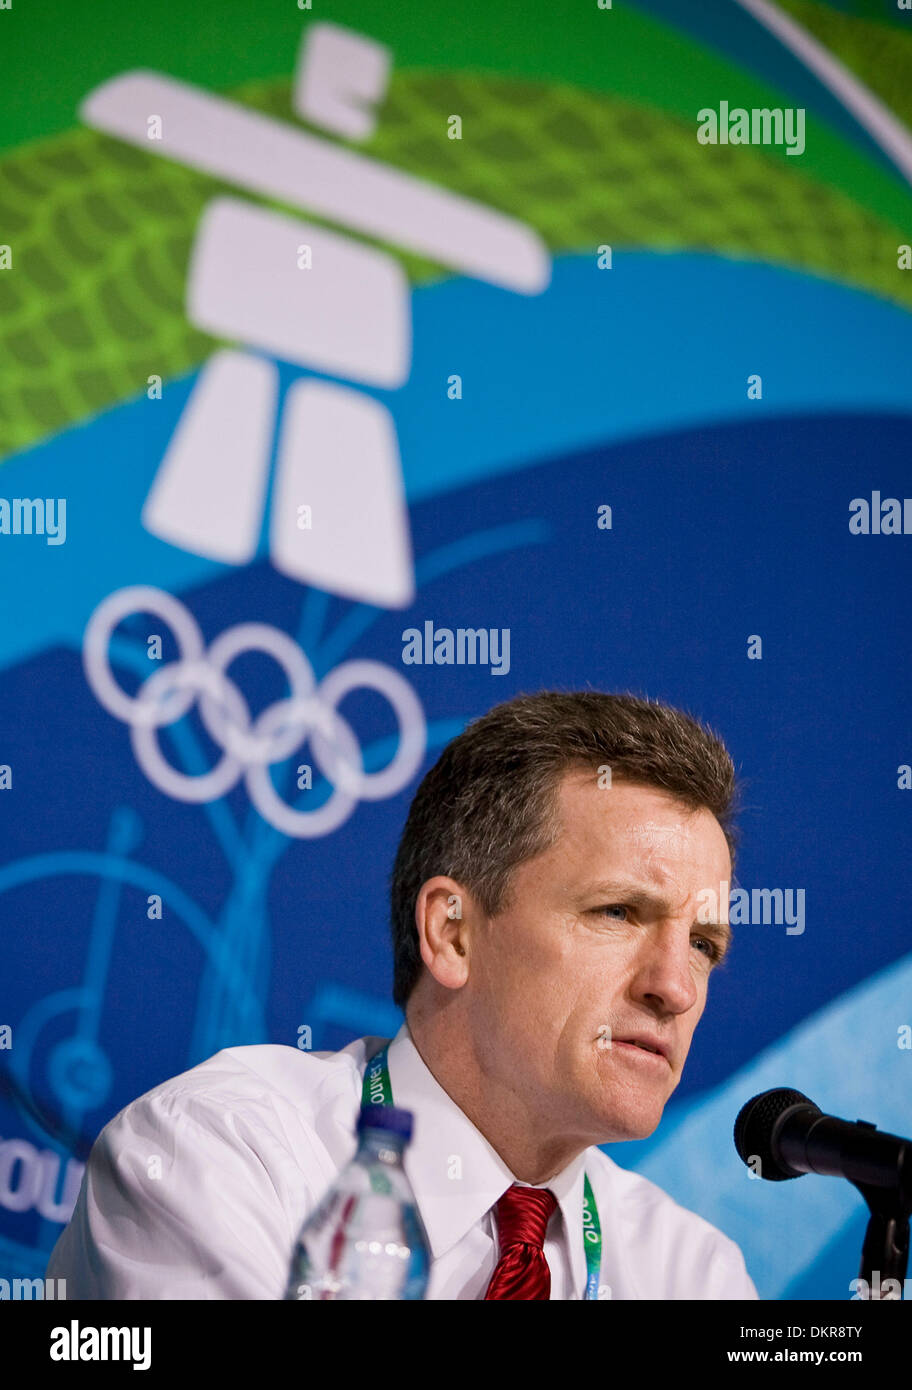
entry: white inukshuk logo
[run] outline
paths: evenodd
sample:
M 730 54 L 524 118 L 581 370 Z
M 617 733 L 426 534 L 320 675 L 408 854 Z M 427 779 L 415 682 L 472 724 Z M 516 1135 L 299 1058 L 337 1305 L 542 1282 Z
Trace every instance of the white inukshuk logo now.
M 347 236 L 235 197 L 217 196 L 203 210 L 190 260 L 185 311 L 192 324 L 213 336 L 245 346 L 217 351 L 203 368 L 174 433 L 141 513 L 144 527 L 167 542 L 223 563 L 240 564 L 252 561 L 258 547 L 279 397 L 279 375 L 274 359 L 385 390 L 401 388 L 410 374 L 412 354 L 411 297 L 407 277 L 395 256 Z M 537 295 L 550 283 L 551 256 L 535 229 L 497 210 L 167 75 L 144 71 L 120 74 L 90 93 L 79 110 L 86 124 L 140 148 L 291 206 L 302 206 L 329 220 L 501 288 Z M 281 414 L 269 539 L 271 561 L 281 573 L 336 594 L 390 607 L 408 606 L 416 590 L 395 419 L 385 404 L 345 383 L 304 378 L 289 385 Z M 293 86 L 293 108 L 304 120 L 351 140 L 368 138 L 376 127 L 375 107 L 385 96 L 393 56 L 387 47 L 331 23 L 319 22 L 306 29 Z

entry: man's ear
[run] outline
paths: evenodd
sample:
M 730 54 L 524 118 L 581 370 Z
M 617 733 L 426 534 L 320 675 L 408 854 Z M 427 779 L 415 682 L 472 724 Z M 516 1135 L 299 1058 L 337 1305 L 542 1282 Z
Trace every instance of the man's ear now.
M 415 919 L 422 961 L 433 978 L 445 988 L 460 988 L 468 979 L 472 925 L 476 912 L 474 901 L 466 888 L 447 876 L 436 876 L 423 883 L 416 900 Z

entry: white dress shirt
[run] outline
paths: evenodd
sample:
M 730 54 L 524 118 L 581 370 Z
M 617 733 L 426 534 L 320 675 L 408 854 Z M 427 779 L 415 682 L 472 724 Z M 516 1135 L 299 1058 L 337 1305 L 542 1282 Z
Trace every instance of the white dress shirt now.
M 65 1280 L 69 1299 L 281 1299 L 286 1288 L 291 1257 L 300 1227 L 357 1148 L 355 1134 L 364 1069 L 386 1039 L 362 1037 L 337 1053 L 302 1051 L 284 1044 L 231 1047 L 136 1099 L 107 1124 L 93 1146 L 73 1215 L 51 1254 L 46 1277 Z M 553 1300 L 582 1299 L 587 1284 L 581 1208 L 584 1176 L 588 1172 L 599 1214 L 602 1234 L 601 1299 L 757 1299 L 738 1246 L 701 1217 L 681 1207 L 655 1184 L 621 1167 L 593 1146 L 546 1184 L 558 1201 L 544 1240 Z M 493 1148 L 431 1075 L 403 1025 L 388 1051 L 393 1103 L 414 1113 L 414 1135 L 403 1160 L 431 1246 L 430 1300 L 482 1299 L 499 1257 L 493 1206 L 515 1179 Z

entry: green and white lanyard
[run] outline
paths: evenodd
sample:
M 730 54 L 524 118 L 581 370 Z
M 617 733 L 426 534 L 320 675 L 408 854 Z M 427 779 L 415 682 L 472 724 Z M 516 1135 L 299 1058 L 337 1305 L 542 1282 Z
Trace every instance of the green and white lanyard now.
M 589 1179 L 587 1174 L 584 1180 L 583 1209 L 583 1227 L 584 1249 L 587 1271 L 585 1300 L 598 1300 L 601 1259 L 601 1229 L 597 1207 Z M 364 1075 L 362 1090 L 362 1105 L 394 1105 L 388 1063 L 388 1045 L 385 1045 L 369 1062 Z

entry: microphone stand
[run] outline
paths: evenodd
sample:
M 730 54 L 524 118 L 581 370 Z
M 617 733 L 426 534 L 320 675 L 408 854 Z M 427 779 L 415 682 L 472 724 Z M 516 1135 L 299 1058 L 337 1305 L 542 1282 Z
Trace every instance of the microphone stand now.
M 860 1262 L 859 1279 L 866 1282 L 870 1298 L 891 1299 L 894 1295 L 881 1292 L 885 1281 L 892 1278 L 898 1281 L 898 1298 L 903 1299 L 910 1246 L 910 1216 L 912 1212 L 912 1154 L 906 1145 L 900 1152 L 892 1181 L 885 1184 L 883 1172 L 879 1173 L 877 1182 L 849 1179 L 865 1199 L 871 1214 L 867 1225 Z M 877 1128 L 863 1121 L 857 1121 L 864 1128 Z

